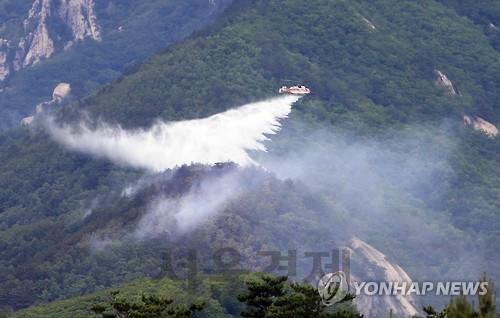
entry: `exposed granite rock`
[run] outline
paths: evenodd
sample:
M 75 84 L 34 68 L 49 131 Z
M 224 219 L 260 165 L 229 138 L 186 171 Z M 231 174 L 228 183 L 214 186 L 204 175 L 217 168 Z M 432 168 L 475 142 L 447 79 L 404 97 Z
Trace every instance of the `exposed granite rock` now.
M 499 133 L 499 131 L 497 127 L 493 124 L 487 121 L 482 118 L 475 116 L 469 116 L 465 115 L 464 118 L 464 124 L 472 127 L 474 130 L 483 132 L 483 133 L 492 138 L 496 137 Z
M 19 47 L 14 65 L 15 69 L 18 70 L 27 66 L 38 63 L 41 59 L 50 57 L 54 53 L 55 49 L 54 43 L 49 34 L 47 23 L 52 14 L 51 6 L 51 0 L 35 0 L 28 14 L 28 18 L 24 20 L 24 26 L 25 36 L 19 41 Z
M 43 59 L 49 58 L 59 49 L 68 48 L 74 43 L 89 38 L 99 41 L 102 39 L 94 10 L 94 0 L 35 0 L 24 22 L 24 35 L 19 42 L 14 63 L 15 70 L 19 70 L 26 67 L 39 63 Z M 53 25 L 65 26 L 68 30 L 55 29 Z M 72 39 L 65 39 L 62 33 L 67 33 L 71 34 Z
M 9 56 L 9 52 L 10 50 L 8 41 L 4 39 L 0 39 L 0 81 L 3 81 L 10 73 L 10 67 L 11 69 L 10 63 L 8 58 Z
M 32 124 L 37 117 L 37 116 L 54 110 L 54 106 L 61 103 L 65 98 L 67 98 L 71 91 L 71 86 L 67 83 L 59 83 L 55 88 L 52 94 L 52 100 L 40 103 L 36 106 L 36 110 L 34 115 L 26 117 L 21 120 L 21 125 L 28 126 Z
M 80 41 L 88 37 L 98 41 L 102 40 L 101 39 L 100 29 L 97 23 L 97 19 L 94 10 L 94 4 L 93 0 L 61 0 L 61 4 L 58 11 L 59 16 L 72 31 L 74 41 Z
M 30 116 L 23 118 L 21 121 L 21 125 L 24 126 L 30 126 L 33 122 L 35 118 L 34 116 Z
M 361 19 L 365 22 L 368 27 L 373 30 L 376 30 L 376 26 L 368 19 L 365 17 L 361 15 L 360 14 Z
M 358 238 L 353 238 L 350 244 L 351 256 L 352 260 L 363 264 L 362 268 L 362 273 L 354 271 L 351 273 L 354 280 L 359 280 L 380 281 L 405 283 L 411 284 L 412 280 L 410 277 L 400 266 L 389 261 L 385 255 L 374 247 L 363 241 Z M 375 317 L 380 314 L 380 310 L 387 311 L 392 310 L 394 317 L 412 317 L 419 313 L 419 303 L 414 295 L 373 295 L 371 296 L 362 294 L 356 297 L 356 303 L 359 310 L 363 313 L 365 317 Z
M 434 71 L 437 77 L 436 80 L 436 84 L 449 90 L 451 94 L 456 95 L 460 94 L 453 84 L 444 73 L 437 69 Z
M 53 100 L 57 102 L 61 102 L 68 96 L 71 91 L 71 87 L 70 84 L 66 83 L 61 83 L 57 85 L 53 92 L 52 96 Z

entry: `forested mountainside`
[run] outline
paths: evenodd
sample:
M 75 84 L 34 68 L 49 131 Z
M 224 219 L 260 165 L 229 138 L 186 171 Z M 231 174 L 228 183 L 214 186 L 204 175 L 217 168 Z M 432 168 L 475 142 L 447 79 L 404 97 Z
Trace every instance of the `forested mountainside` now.
M 264 295 L 260 300 L 265 299 L 262 303 L 266 302 L 268 308 L 265 312 L 272 312 L 275 316 L 284 317 L 323 318 L 335 318 L 339 317 L 352 318 L 361 318 L 353 305 L 347 302 L 333 308 L 309 302 L 313 299 L 317 301 L 319 296 L 311 286 L 300 284 L 301 289 L 297 289 L 284 277 L 264 276 L 260 274 L 228 274 L 209 277 L 200 277 L 199 284 L 200 289 L 198 293 L 187 292 L 187 286 L 181 282 L 168 279 L 160 281 L 142 279 L 122 285 L 120 289 L 100 291 L 92 294 L 39 306 L 16 312 L 12 317 L 66 317 L 83 318 L 101 311 L 103 317 L 113 317 L 118 316 L 116 310 L 111 310 L 110 303 L 116 304 L 115 308 L 122 308 L 132 316 L 146 313 L 153 317 L 161 316 L 166 317 L 238 317 L 242 311 L 247 309 L 245 304 L 237 299 L 235 295 L 243 295 L 249 293 L 246 287 L 255 286 L 253 290 L 261 289 L 255 293 Z M 142 308 L 146 310 L 126 309 L 142 302 L 148 298 L 142 298 L 138 291 L 145 292 L 147 296 L 160 297 L 173 300 L 172 308 L 176 306 L 180 308 L 186 308 L 191 304 L 203 305 L 201 311 L 191 315 L 185 315 L 183 311 L 176 313 L 172 310 L 164 310 L 162 315 L 158 313 L 157 298 Z M 283 293 L 279 293 L 272 296 L 259 291 L 269 291 L 268 285 L 276 289 L 276 282 L 283 282 Z M 262 315 L 260 309 L 255 315 Z M 97 309 L 93 313 L 89 308 Z M 263 278 L 270 278 L 266 282 Z
M 7 128 L 18 125 L 21 118 L 34 112 L 36 104 L 48 100 L 54 87 L 62 81 L 71 85 L 73 98 L 78 98 L 93 91 L 121 75 L 124 71 L 140 63 L 153 54 L 211 22 L 230 2 L 225 0 L 215 1 L 135 1 L 113 1 L 76 0 L 66 1 L 44 0 L 2 0 L 0 4 L 0 108 L 2 120 L 0 127 Z
M 270 156 L 301 155 L 301 149 L 319 155 L 302 163 L 300 181 L 284 181 L 261 171 L 256 173 L 262 188 L 238 201 L 201 231 L 194 231 L 177 247 L 200 247 L 210 250 L 223 245 L 235 245 L 248 255 L 264 246 L 283 248 L 294 244 L 319 250 L 318 239 L 327 247 L 330 240 L 343 240 L 357 234 L 376 246 L 418 280 L 460 276 L 474 279 L 484 270 L 499 280 L 497 243 L 500 238 L 500 138 L 464 120 L 464 116 L 498 125 L 500 53 L 496 41 L 497 9 L 474 2 L 436 1 L 336 1 L 261 0 L 234 2 L 214 24 L 148 60 L 102 90 L 74 103 L 59 113 L 59 120 L 75 121 L 82 110 L 93 118 L 133 128 L 150 126 L 158 117 L 170 120 L 204 117 L 247 102 L 274 96 L 277 88 L 290 82 L 307 84 L 314 93 L 298 102 L 279 136 L 270 145 Z M 146 275 L 157 269 L 161 261 L 157 246 L 162 244 L 154 240 L 136 241 L 119 240 L 143 211 L 144 201 L 119 198 L 123 187 L 143 173 L 113 165 L 108 161 L 69 151 L 54 143 L 42 129 L 28 128 L 2 135 L 0 143 L 0 237 L 0 273 L 4 280 L 0 294 L 1 304 L 17 308 L 85 293 Z M 117 243 L 97 252 L 84 245 L 93 234 Z M 242 241 L 239 233 L 250 233 Z M 84 218 L 88 209 L 95 212 Z
M 305 82 L 314 90 L 315 99 L 310 99 L 311 107 L 304 107 L 306 112 L 333 123 L 342 122 L 354 113 L 363 120 L 359 124 L 370 127 L 398 122 L 419 122 L 423 120 L 467 113 L 483 116 L 491 122 L 498 121 L 498 113 L 494 106 L 496 95 L 495 67 L 498 63 L 498 54 L 478 27 L 468 20 L 458 16 L 454 10 L 434 2 L 426 4 L 404 3 L 394 4 L 383 1 L 372 4 L 354 3 L 350 4 L 313 2 L 287 11 L 287 5 L 268 3 L 257 4 L 246 13 L 234 17 L 231 26 L 224 27 L 222 22 L 211 29 L 219 29 L 216 33 L 192 38 L 169 51 L 154 58 L 133 74 L 106 89 L 104 96 L 113 96 L 113 101 L 103 100 L 110 107 L 102 107 L 98 95 L 83 103 L 107 119 L 115 119 L 130 126 L 146 125 L 159 115 L 186 117 L 201 101 L 199 96 L 208 94 L 208 99 L 203 100 L 206 115 L 235 103 L 229 98 L 233 93 L 245 101 L 262 94 L 284 81 Z M 448 88 L 437 85 L 439 70 L 456 88 L 456 94 Z M 157 100 L 150 98 L 149 104 L 142 101 L 159 82 L 164 90 L 156 92 Z M 190 96 L 190 104 L 182 104 L 180 96 Z M 365 15 L 371 17 L 372 24 L 368 24 L 364 19 Z M 294 23 L 286 22 L 295 17 Z M 310 16 L 318 17 L 313 22 Z
M 202 300 L 206 302 L 206 307 L 203 312 L 205 317 L 232 317 L 232 315 L 238 315 L 242 307 L 233 296 L 238 293 L 243 293 L 242 286 L 243 277 L 231 276 L 226 279 L 203 280 L 203 287 L 199 294 L 193 295 L 186 291 L 186 286 L 181 282 L 177 282 L 170 280 L 161 281 L 139 280 L 125 284 L 120 289 L 120 296 L 129 298 L 137 301 L 142 295 L 136 291 L 146 292 L 149 294 L 159 294 L 170 297 L 180 302 L 190 303 L 197 300 Z M 92 294 L 72 299 L 32 308 L 15 313 L 12 317 L 31 317 L 35 318 L 58 317 L 69 317 L 80 318 L 92 316 L 90 309 L 94 303 L 98 303 L 109 302 L 112 297 L 109 289 Z

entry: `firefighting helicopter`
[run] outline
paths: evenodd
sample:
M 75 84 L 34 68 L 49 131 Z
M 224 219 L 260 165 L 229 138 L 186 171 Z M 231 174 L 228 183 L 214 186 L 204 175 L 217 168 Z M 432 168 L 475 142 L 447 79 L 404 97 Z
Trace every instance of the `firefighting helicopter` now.
M 307 95 L 311 93 L 310 89 L 302 85 L 298 85 L 300 86 L 292 86 L 290 87 L 284 86 L 279 89 L 279 93 L 282 94 L 289 94 L 294 95 L 303 96 Z

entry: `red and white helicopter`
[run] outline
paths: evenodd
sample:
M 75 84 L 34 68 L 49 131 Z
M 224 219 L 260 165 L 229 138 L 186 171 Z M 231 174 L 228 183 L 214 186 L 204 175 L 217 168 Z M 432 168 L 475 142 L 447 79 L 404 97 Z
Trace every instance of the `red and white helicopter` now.
M 279 89 L 279 93 L 282 94 L 287 94 L 303 96 L 307 95 L 311 93 L 310 89 L 304 86 L 300 85 L 301 86 L 292 86 L 290 87 L 284 86 Z

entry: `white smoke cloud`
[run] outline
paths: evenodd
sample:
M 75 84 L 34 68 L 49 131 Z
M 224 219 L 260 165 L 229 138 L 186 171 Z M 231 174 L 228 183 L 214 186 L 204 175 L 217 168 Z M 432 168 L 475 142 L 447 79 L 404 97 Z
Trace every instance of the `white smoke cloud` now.
M 454 226 L 454 221 L 444 205 L 445 195 L 454 186 L 450 182 L 454 173 L 451 158 L 459 142 L 454 131 L 446 123 L 436 126 L 429 124 L 414 125 L 375 136 L 363 137 L 341 134 L 337 131 L 309 129 L 299 118 L 286 123 L 293 126 L 293 135 L 287 135 L 290 131 L 285 131 L 273 141 L 279 143 L 282 138 L 294 147 L 281 148 L 275 153 L 262 154 L 258 159 L 261 165 L 281 179 L 299 180 L 318 196 L 326 197 L 333 207 L 325 212 L 325 218 L 330 213 L 338 213 L 331 224 L 337 238 L 359 237 L 375 246 L 404 268 L 415 279 L 476 279 L 478 274 L 485 271 L 491 273 L 494 267 L 486 264 L 489 256 L 482 246 L 484 242 L 478 241 L 474 234 L 465 232 Z M 450 257 L 456 260 L 452 265 L 445 263 Z M 299 127 L 306 127 L 301 132 Z
M 288 116 L 293 105 L 299 98 L 294 96 L 282 96 L 264 101 L 249 104 L 214 115 L 207 118 L 174 122 L 159 121 L 148 129 L 126 130 L 119 126 L 111 126 L 102 122 L 96 129 L 90 128 L 87 124 L 81 123 L 76 126 L 55 124 L 52 120 L 48 120 L 46 125 L 52 137 L 57 141 L 71 149 L 94 155 L 98 157 L 104 157 L 116 163 L 157 172 L 185 164 L 197 163 L 208 164 L 231 161 L 243 166 L 255 164 L 247 152 L 252 150 L 261 151 L 267 151 L 263 143 L 267 139 L 266 135 L 275 134 L 281 128 L 279 120 Z
M 193 185 L 189 192 L 179 197 L 174 197 L 160 196 L 151 202 L 146 214 L 140 220 L 133 235 L 134 239 L 145 239 L 158 236 L 167 233 L 171 235 L 184 234 L 193 230 L 223 210 L 231 200 L 236 198 L 244 186 L 240 176 L 237 172 L 233 171 L 220 176 L 215 176 L 205 179 L 199 184 Z

